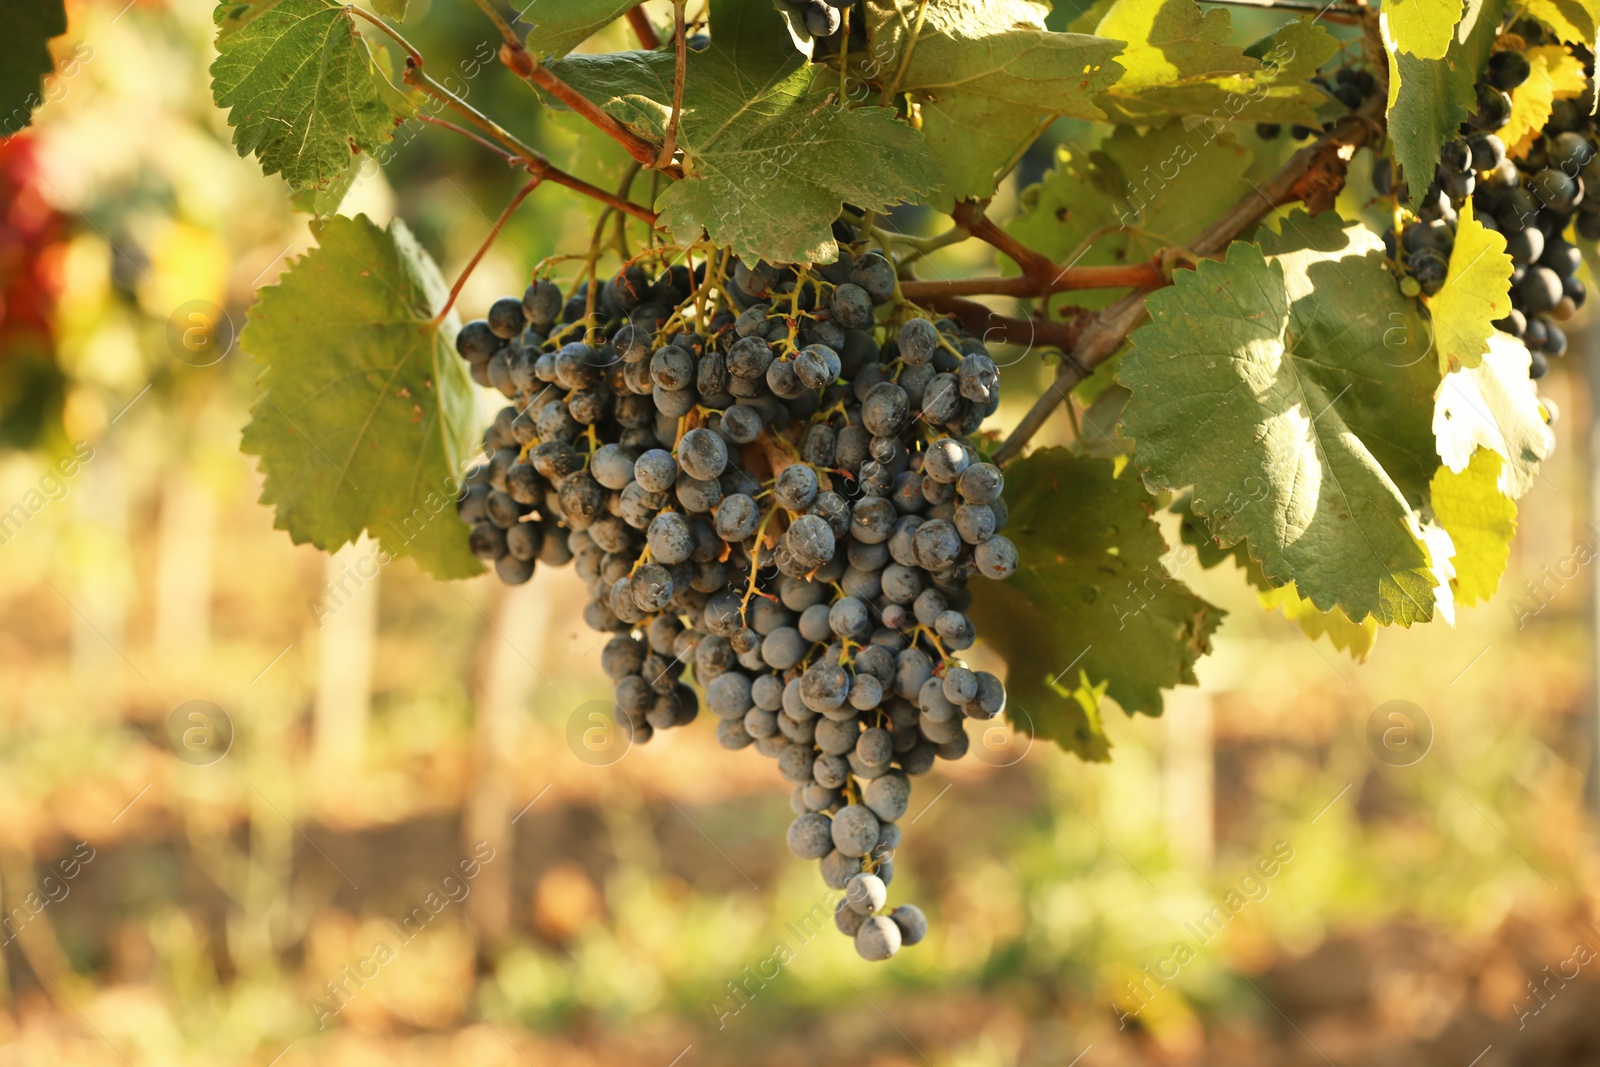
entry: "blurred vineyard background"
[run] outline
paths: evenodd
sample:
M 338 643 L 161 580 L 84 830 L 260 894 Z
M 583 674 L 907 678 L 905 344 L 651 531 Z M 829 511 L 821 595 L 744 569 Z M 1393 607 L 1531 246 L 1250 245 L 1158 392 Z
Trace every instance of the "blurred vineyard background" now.
M 312 241 L 281 185 L 238 158 L 208 92 L 209 4 L 80 0 L 35 128 L 0 145 L 0 505 L 14 519 L 0 534 L 0 1048 L 0 1063 L 31 1065 L 811 1064 L 852 1061 L 874 1067 L 1161 1064 L 1580 1064 L 1600 1061 L 1596 854 L 1590 800 L 1594 662 L 1591 484 L 1584 332 L 1544 388 L 1559 409 L 1557 454 L 1524 501 L 1509 571 L 1494 602 L 1445 625 L 1384 634 L 1360 663 L 1263 608 L 1237 574 L 1173 553 L 1172 569 L 1230 612 L 1195 689 L 1173 694 L 1163 720 L 1112 718 L 1113 763 L 1091 766 L 1000 729 L 975 741 L 984 758 L 938 767 L 915 794 L 895 893 L 924 903 L 935 923 L 928 943 L 884 966 L 860 964 L 845 937 L 802 933 L 825 887 L 783 848 L 788 791 L 755 753 L 723 754 L 706 728 L 599 755 L 584 746 L 585 703 L 608 695 L 570 571 L 509 591 L 490 578 L 443 585 L 361 543 L 329 558 L 275 530 L 237 436 L 257 395 L 252 365 L 228 344 L 254 294 Z M 406 216 L 451 275 L 464 263 L 517 183 L 490 155 L 410 129 L 395 160 L 355 189 L 344 211 Z M 485 107 L 569 169 L 614 189 L 627 162 L 484 62 L 492 36 L 470 3 L 414 0 L 407 33 Z M 521 287 L 543 257 L 588 247 L 589 208 L 553 187 L 537 191 L 465 290 L 469 312 Z M 1376 758 L 1368 717 L 1389 700 L 1413 701 L 1432 723 L 1426 755 L 1409 767 Z M 1001 424 L 1015 419 L 1050 373 L 1036 354 L 1014 353 Z M 222 710 L 209 724 L 201 756 L 168 738 L 176 709 L 198 699 Z M 213 362 L 182 343 L 196 307 L 224 308 Z M 1033 180 L 1081 129 L 1063 123 L 1023 164 Z M 1191 933 L 1231 893 L 1245 902 L 1212 938 Z M 949 274 L 992 266 L 978 253 L 942 252 L 931 263 Z M 433 895 L 425 928 L 404 942 L 394 926 Z M 929 230 L 935 221 L 910 210 L 895 224 Z M 1362 209 L 1359 172 L 1342 208 Z M 1195 949 L 1170 978 L 1177 941 Z M 773 974 L 778 941 L 794 956 Z

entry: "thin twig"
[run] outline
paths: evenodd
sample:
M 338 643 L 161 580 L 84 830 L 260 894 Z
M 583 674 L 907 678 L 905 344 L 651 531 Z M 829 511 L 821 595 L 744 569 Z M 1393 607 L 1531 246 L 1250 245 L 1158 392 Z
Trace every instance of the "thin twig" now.
M 541 162 L 548 165 L 547 158 L 433 79 L 424 71 L 422 58 L 418 55 L 408 59 L 403 80 L 450 107 L 531 165 Z
M 672 111 L 660 152 L 654 164 L 655 169 L 660 170 L 671 164 L 675 153 L 680 121 L 686 70 L 685 7 L 687 0 L 674 0 L 674 15 L 676 62 L 674 82 Z
M 887 106 L 898 91 L 909 68 L 913 52 L 924 23 L 930 0 L 920 0 L 917 16 L 904 50 L 899 67 L 892 82 L 885 85 L 880 97 L 880 106 Z
M 446 129 L 466 137 L 489 149 L 502 157 L 512 166 L 523 165 L 524 161 L 516 154 L 491 141 L 487 138 L 456 124 L 436 118 L 419 111 L 416 116 L 420 121 Z
M 636 6 L 627 12 L 626 19 L 638 38 L 643 49 L 650 51 L 658 49 L 662 43 L 660 37 L 642 6 Z
M 422 61 L 422 56 L 413 45 L 380 18 L 373 14 L 353 5 L 346 5 L 344 11 L 362 18 L 376 26 L 398 43 L 407 53 L 410 58 L 420 65 Z
M 541 178 L 536 176 L 521 187 L 496 221 L 489 235 L 474 255 L 452 288 L 447 300 L 432 322 L 433 327 L 437 327 L 448 315 L 466 282 L 499 234 L 506 221 L 527 196 L 541 183 Z
M 507 43 L 516 46 L 522 46 L 521 38 L 505 19 L 495 10 L 490 0 L 477 0 L 477 4 L 494 24 Z
M 1382 139 L 1382 99 L 1376 98 L 1290 158 L 1277 173 L 1243 197 L 1190 244 L 1189 251 L 1198 256 L 1220 255 L 1232 241 L 1281 206 L 1311 198 L 1330 199 L 1342 182 L 1349 151 Z M 1159 285 L 1133 292 L 1097 314 L 1063 356 L 1058 375 L 995 453 L 994 462 L 1004 464 L 1015 458 L 1073 388 L 1119 349 L 1129 333 L 1144 319 L 1146 299 Z
M 633 203 L 551 166 L 544 175 L 544 179 L 581 193 L 606 205 L 611 209 L 624 212 L 652 226 L 657 222 L 657 214 L 649 209 Z
M 648 209 L 624 200 L 612 193 L 567 173 L 554 165 L 546 156 L 529 146 L 435 81 L 424 72 L 420 58 L 408 60 L 405 80 L 457 111 L 505 147 L 511 155 L 523 161 L 526 168 L 537 180 L 546 180 L 573 190 L 633 216 L 653 226 L 657 215 Z M 437 125 L 454 126 L 433 120 Z

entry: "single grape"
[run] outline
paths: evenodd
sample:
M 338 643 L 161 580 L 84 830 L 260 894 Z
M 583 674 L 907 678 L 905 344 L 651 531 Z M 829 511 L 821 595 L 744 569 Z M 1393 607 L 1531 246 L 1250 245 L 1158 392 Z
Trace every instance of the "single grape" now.
M 876 252 L 868 252 L 855 260 L 850 272 L 850 282 L 863 289 L 874 303 L 885 303 L 893 297 L 896 286 L 895 269 L 884 256 Z
M 1015 570 L 1018 564 L 1018 554 L 1014 544 L 1005 536 L 996 534 L 977 546 L 974 550 L 973 558 L 980 573 L 989 579 L 1002 580 L 1010 576 Z
M 805 569 L 814 570 L 832 559 L 836 543 L 834 532 L 827 521 L 815 515 L 803 515 L 796 519 L 785 533 L 783 541 Z
M 851 909 L 863 915 L 872 915 L 882 910 L 887 900 L 887 888 L 882 879 L 875 874 L 863 872 L 854 875 L 847 880 L 845 888 L 845 900 Z
M 909 808 L 910 788 L 909 778 L 898 772 L 892 772 L 869 782 L 863 795 L 866 806 L 871 809 L 876 818 L 886 823 L 893 823 L 899 820 Z M 878 763 L 888 763 L 888 755 Z
M 816 473 L 805 464 L 790 464 L 778 475 L 774 487 L 774 497 L 781 506 L 791 511 L 801 511 L 811 506 L 819 492 L 819 483 Z
M 1562 294 L 1561 278 L 1555 272 L 1545 267 L 1535 267 L 1530 270 L 1517 287 L 1516 291 L 1525 312 L 1541 312 L 1551 310 L 1560 301 Z
M 842 24 L 842 17 L 839 10 L 820 0 L 809 0 L 805 12 L 805 21 L 808 32 L 817 37 L 829 37 L 838 32 Z
M 715 529 L 717 536 L 730 543 L 743 541 L 753 536 L 758 529 L 760 518 L 759 508 L 754 499 L 744 494 L 734 494 L 724 498 L 717 506 L 714 513 Z
M 508 297 L 495 301 L 489 309 L 487 323 L 491 331 L 498 337 L 505 340 L 513 339 L 522 332 L 526 324 L 526 318 L 521 300 Z
M 847 283 L 834 290 L 829 305 L 834 321 L 846 329 L 869 329 L 873 322 L 873 302 L 865 290 L 858 285 Z
M 887 960 L 898 952 L 902 941 L 900 927 L 888 918 L 880 915 L 873 915 L 865 919 L 855 934 L 854 942 L 857 952 L 864 960 L 873 961 Z
M 1531 68 L 1529 61 L 1523 53 L 1514 49 L 1508 49 L 1491 54 L 1487 65 L 1486 73 L 1489 83 L 1497 89 L 1508 92 L 1518 87 L 1528 78 Z
M 921 365 L 930 361 L 938 347 L 938 332 L 930 321 L 919 317 L 910 319 L 902 325 L 897 335 L 900 359 L 909 365 Z
M 880 823 L 873 811 L 864 805 L 850 804 L 841 809 L 832 819 L 831 832 L 835 849 L 847 856 L 858 857 L 867 855 L 877 842 Z
M 960 495 L 968 504 L 991 504 L 1002 496 L 1004 484 L 1003 476 L 997 467 L 989 463 L 977 463 L 963 471 L 957 484 Z
M 563 301 L 559 287 L 548 280 L 538 280 L 528 287 L 522 299 L 522 309 L 528 322 L 543 329 L 550 327 L 560 315 Z
M 902 904 L 889 911 L 889 917 L 900 931 L 902 946 L 914 946 L 925 938 L 928 928 L 928 920 L 920 908 L 910 904 Z
M 841 898 L 836 903 L 834 916 L 837 929 L 845 935 L 853 938 L 858 932 L 862 924 L 868 916 L 851 907 L 847 898 Z
M 799 631 L 793 627 L 780 627 L 767 636 L 762 643 L 760 653 L 762 660 L 770 667 L 776 670 L 786 670 L 795 666 L 804 658 L 808 649 L 808 644 Z

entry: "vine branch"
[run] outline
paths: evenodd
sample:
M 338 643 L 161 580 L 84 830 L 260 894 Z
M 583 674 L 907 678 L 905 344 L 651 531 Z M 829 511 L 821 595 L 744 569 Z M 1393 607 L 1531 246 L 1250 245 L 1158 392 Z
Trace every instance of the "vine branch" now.
M 642 6 L 636 6 L 627 12 L 626 19 L 639 41 L 644 50 L 652 51 L 658 49 L 662 43 L 659 35 Z
M 623 147 L 635 160 L 648 167 L 656 167 L 661 147 L 636 134 L 584 96 L 537 60 L 521 43 L 507 41 L 500 49 L 500 60 L 520 77 L 555 97 Z
M 1045 276 L 981 277 L 935 281 L 928 280 L 902 281 L 902 292 L 912 300 L 950 296 L 994 295 L 1030 298 L 1066 291 L 1113 288 L 1157 288 L 1166 281 L 1160 257 L 1139 264 L 1072 267 L 1052 267 L 1055 273 Z
M 664 139 L 654 166 L 658 170 L 671 165 L 675 152 L 680 121 L 686 70 L 686 27 L 685 12 L 687 0 L 674 0 L 674 33 L 676 56 L 672 111 Z
M 1070 264 L 1058 264 L 1024 245 L 987 217 L 980 205 L 963 201 L 952 212 L 957 231 L 978 238 L 1013 260 L 1022 270 L 1022 275 L 1010 277 L 980 277 L 941 281 L 906 281 L 901 284 L 904 294 L 911 299 L 981 295 L 999 295 L 1023 298 L 1040 297 L 1063 291 L 1106 288 L 1152 288 L 1165 284 L 1167 276 L 1162 258 L 1158 256 L 1143 264 L 1075 267 Z
M 1314 212 L 1327 208 L 1343 184 L 1347 163 L 1357 149 L 1383 137 L 1382 100 L 1376 98 L 1342 120 L 1315 142 L 1297 152 L 1273 176 L 1236 202 L 1191 243 L 1188 250 L 1198 257 L 1219 256 L 1233 239 L 1258 223 L 1272 211 L 1295 202 L 1305 202 Z M 1093 316 L 1063 355 L 1058 374 L 995 453 L 995 463 L 1004 464 L 1016 458 L 1071 390 L 1120 348 L 1127 335 L 1145 318 L 1145 299 L 1166 281 L 1134 292 Z

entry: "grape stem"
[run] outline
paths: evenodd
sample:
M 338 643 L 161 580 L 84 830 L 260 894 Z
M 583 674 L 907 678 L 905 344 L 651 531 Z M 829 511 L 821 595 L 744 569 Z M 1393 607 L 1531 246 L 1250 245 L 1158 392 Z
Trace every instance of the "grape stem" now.
M 462 288 L 497 236 L 505 223 L 528 195 L 542 182 L 537 176 L 521 187 L 501 214 L 488 236 L 476 252 L 452 288 L 444 305 L 432 321 L 431 326 L 436 329 L 444 320 L 453 307 Z
M 686 70 L 686 41 L 685 10 L 687 0 L 674 0 L 674 39 L 676 55 L 672 111 L 664 139 L 654 165 L 657 170 L 664 169 L 672 163 L 676 148 L 681 112 Z
M 626 19 L 639 41 L 642 49 L 652 51 L 659 48 L 662 44 L 660 37 L 648 15 L 641 6 L 636 6 L 627 12 Z
M 1384 128 L 1382 121 L 1383 99 L 1376 96 L 1313 143 L 1292 156 L 1279 171 L 1226 211 L 1192 242 L 1187 251 L 1200 258 L 1220 255 L 1234 238 L 1247 231 L 1277 208 L 1302 201 L 1314 207 L 1329 206 L 1343 183 L 1347 162 L 1356 149 L 1382 139 Z M 1073 388 L 1119 349 L 1129 333 L 1144 320 L 1146 297 L 1167 283 L 1163 282 L 1138 290 L 1097 313 L 1085 324 L 1072 347 L 1064 349 L 1057 375 L 992 457 L 1001 466 L 1016 458 L 1060 403 L 1067 399 Z
M 478 6 L 493 23 L 508 44 L 519 46 L 522 44 L 519 36 L 506 20 L 495 10 L 490 0 L 476 0 Z
M 980 277 L 941 281 L 904 281 L 901 286 L 905 297 L 912 299 L 986 294 L 1036 298 L 1063 291 L 1106 288 L 1155 288 L 1166 283 L 1165 265 L 1159 255 L 1144 264 L 1075 267 L 1076 258 L 1063 266 L 1025 246 L 986 215 L 981 204 L 964 200 L 951 211 L 955 226 L 951 233 L 976 237 L 1017 263 L 1023 274 L 1012 277 Z
M 505 159 L 508 164 L 515 167 L 522 163 L 516 154 L 494 143 L 487 138 L 456 124 L 419 112 L 416 117 L 423 122 L 449 130 L 474 141 Z
M 1000 315 L 982 303 L 957 297 L 936 297 L 923 300 L 923 307 L 955 316 L 968 332 L 989 342 L 1027 345 L 1040 344 L 1069 349 L 1076 343 L 1086 324 L 1088 313 L 1075 308 L 1067 321 L 1050 321 L 1038 318 L 1017 318 Z

